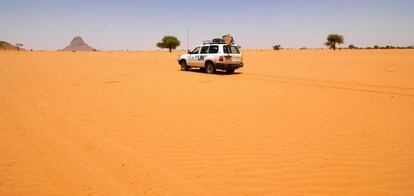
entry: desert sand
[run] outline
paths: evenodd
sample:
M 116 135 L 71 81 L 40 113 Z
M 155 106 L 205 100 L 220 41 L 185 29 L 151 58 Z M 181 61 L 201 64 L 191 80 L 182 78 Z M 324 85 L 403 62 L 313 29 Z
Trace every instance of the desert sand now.
M 0 52 L 0 195 L 255 195 L 414 195 L 414 50 L 345 50 L 341 51 L 313 50 L 294 50 L 274 51 L 245 50 L 244 56 L 245 67 L 232 75 L 222 74 L 208 75 L 197 71 L 181 72 L 176 61 L 179 52 L 47 52 Z

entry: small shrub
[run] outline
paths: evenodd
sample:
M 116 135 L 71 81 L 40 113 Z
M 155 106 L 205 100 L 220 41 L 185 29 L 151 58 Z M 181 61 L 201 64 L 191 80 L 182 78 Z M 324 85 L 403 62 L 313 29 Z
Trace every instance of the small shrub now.
M 347 47 L 350 49 L 357 49 L 359 48 L 352 44 Z
M 281 48 L 282 50 L 281 45 L 274 45 L 273 48 L 275 50 L 281 50 Z

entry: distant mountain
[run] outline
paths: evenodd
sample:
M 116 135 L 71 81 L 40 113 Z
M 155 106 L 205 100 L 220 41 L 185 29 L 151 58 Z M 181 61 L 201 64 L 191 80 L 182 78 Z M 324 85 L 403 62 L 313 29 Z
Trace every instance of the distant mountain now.
M 17 47 L 5 41 L 0 41 L 0 50 L 5 50 L 10 51 L 8 50 L 13 51 L 17 51 L 18 49 Z M 25 51 L 25 49 L 21 48 L 20 49 L 20 50 Z
M 93 48 L 84 42 L 84 40 L 83 40 L 80 36 L 74 37 L 70 44 L 62 50 L 65 51 L 95 51 L 97 50 Z

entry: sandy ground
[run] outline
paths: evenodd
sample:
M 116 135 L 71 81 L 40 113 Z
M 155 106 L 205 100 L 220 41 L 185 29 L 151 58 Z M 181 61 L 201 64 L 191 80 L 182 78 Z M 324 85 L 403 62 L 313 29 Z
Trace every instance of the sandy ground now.
M 146 52 L 125 53 L 107 52 L 78 53 L 66 52 L 0 52 L 0 195 L 240 195 L 414 195 L 414 50 L 357 50 L 353 51 L 298 50 L 294 51 L 244 51 L 246 67 L 233 75 L 220 74 L 210 75 L 195 71 L 181 72 L 175 58 L 180 53 Z

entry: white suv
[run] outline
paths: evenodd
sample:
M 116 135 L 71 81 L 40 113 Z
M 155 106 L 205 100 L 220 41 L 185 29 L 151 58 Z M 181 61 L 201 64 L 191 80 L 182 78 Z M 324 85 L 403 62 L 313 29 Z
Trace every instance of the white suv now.
M 238 47 L 236 46 L 228 45 L 221 41 L 209 41 L 203 42 L 203 45 L 198 46 L 192 51 L 187 54 L 179 56 L 178 61 L 183 71 L 187 71 L 193 68 L 197 67 L 204 71 L 205 70 L 208 74 L 214 73 L 216 69 L 224 70 L 228 73 L 234 73 L 235 69 L 237 69 L 243 66 L 242 56 Z

